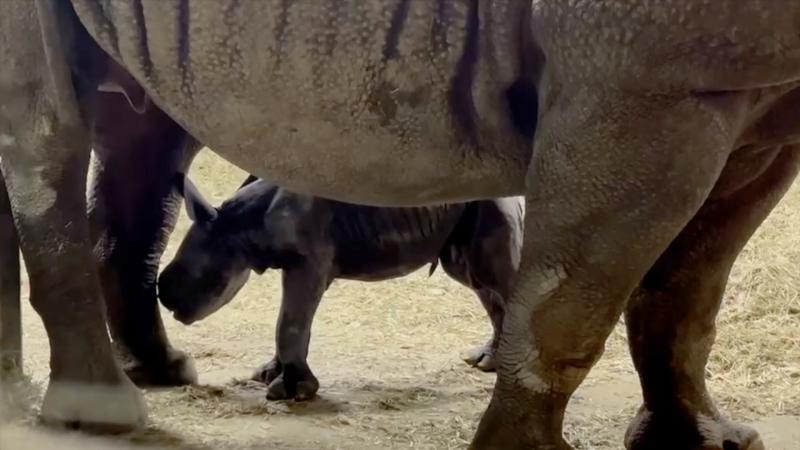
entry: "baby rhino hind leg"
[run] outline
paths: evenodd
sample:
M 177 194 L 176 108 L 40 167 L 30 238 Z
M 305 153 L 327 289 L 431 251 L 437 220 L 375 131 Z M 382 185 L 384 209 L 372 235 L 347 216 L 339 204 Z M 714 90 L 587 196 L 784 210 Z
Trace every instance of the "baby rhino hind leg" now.
M 477 291 L 478 297 L 488 314 L 492 325 L 492 335 L 485 343 L 464 351 L 461 355 L 462 360 L 469 365 L 484 372 L 496 372 L 496 359 L 495 355 L 499 342 L 499 338 L 502 327 L 504 298 L 492 290 L 483 288 Z
M 758 177 L 731 193 L 713 195 L 652 268 L 632 296 L 626 312 L 631 351 L 643 388 L 644 404 L 626 434 L 626 447 L 631 450 L 763 450 L 764 446 L 755 430 L 725 420 L 716 408 L 705 386 L 705 369 L 715 334 L 715 322 L 730 270 L 737 256 L 750 237 L 785 193 L 800 168 L 800 149 L 793 147 L 764 153 L 759 165 L 766 168 Z M 742 167 L 733 158 L 728 167 Z M 747 168 L 750 173 L 755 169 L 751 163 Z M 722 179 L 730 179 L 729 173 L 724 173 Z
M 511 282 L 519 266 L 522 243 L 523 201 L 522 197 L 514 197 L 476 202 L 470 206 L 463 219 L 458 226 L 441 256 L 442 266 L 449 276 L 474 290 L 486 311 L 492 326 L 492 335 L 486 343 L 467 350 L 460 355 L 467 364 L 485 372 L 494 372 L 496 368 L 495 354 L 497 349 L 504 316 L 505 303 L 510 293 Z

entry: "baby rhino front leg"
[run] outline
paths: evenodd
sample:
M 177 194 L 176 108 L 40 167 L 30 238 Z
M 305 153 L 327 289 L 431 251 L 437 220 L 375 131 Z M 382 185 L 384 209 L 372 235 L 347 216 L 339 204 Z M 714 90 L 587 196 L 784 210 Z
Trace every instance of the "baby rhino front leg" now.
M 276 353 L 272 360 L 256 370 L 253 379 L 268 384 L 267 399 L 272 400 L 293 399 L 297 401 L 305 401 L 314 397 L 319 388 L 319 382 L 308 366 L 307 359 L 313 319 L 322 296 L 329 284 L 327 273 L 328 264 L 321 264 L 309 259 L 296 266 L 284 269 L 282 280 L 283 293 L 281 307 L 276 329 Z

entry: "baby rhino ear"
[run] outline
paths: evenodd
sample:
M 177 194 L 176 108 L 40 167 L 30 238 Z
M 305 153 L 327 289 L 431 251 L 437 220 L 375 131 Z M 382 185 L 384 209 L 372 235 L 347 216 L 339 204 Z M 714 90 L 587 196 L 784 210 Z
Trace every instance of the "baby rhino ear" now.
M 259 180 L 259 178 L 254 175 L 250 174 L 243 182 L 238 189 L 240 190 L 245 187 Z
M 175 180 L 175 186 L 184 198 L 184 202 L 188 216 L 193 222 L 198 223 L 210 222 L 216 219 L 218 215 L 218 211 L 204 198 L 197 188 L 184 173 L 177 173 Z

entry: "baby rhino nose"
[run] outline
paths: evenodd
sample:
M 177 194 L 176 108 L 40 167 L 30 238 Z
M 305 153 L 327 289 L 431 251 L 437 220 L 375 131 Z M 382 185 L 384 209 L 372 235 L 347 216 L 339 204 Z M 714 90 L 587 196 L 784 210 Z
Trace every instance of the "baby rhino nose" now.
M 160 301 L 162 305 L 170 310 L 173 310 L 180 305 L 180 293 L 186 289 L 186 283 L 190 274 L 188 270 L 181 265 L 170 265 L 160 274 L 158 282 L 158 292 Z

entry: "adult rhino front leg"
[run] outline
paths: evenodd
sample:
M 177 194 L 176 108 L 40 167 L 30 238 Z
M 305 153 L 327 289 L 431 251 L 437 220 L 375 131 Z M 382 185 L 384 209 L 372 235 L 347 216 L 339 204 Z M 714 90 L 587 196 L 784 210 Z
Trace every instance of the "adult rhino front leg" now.
M 20 288 L 20 272 L 18 239 L 13 219 L 10 203 L 5 185 L 5 181 L 0 172 L 0 383 L 5 379 L 18 379 L 22 374 L 22 344 L 21 321 Z
M 662 252 L 698 210 L 710 192 L 728 156 L 729 139 L 723 134 L 727 123 L 689 94 L 651 98 L 630 85 L 621 90 L 607 80 L 575 77 L 566 81 L 570 92 L 560 91 L 561 85 L 551 85 L 553 70 L 563 75 L 563 68 L 550 66 L 543 82 L 543 111 L 528 180 L 524 242 L 519 273 L 507 309 L 498 354 L 498 378 L 491 403 L 481 422 L 471 448 L 480 449 L 570 449 L 562 435 L 563 418 L 568 400 L 603 352 L 604 344 L 622 312 L 626 299 Z
M 800 148 L 790 147 L 759 152 L 754 159 L 748 150 L 740 150 L 744 155 L 733 155 L 721 179 L 748 180 L 743 186 L 721 186 L 648 273 L 630 300 L 626 314 L 626 321 L 633 359 L 639 373 L 644 394 L 644 405 L 626 433 L 626 446 L 632 450 L 688 449 L 763 450 L 763 445 L 754 430 L 734 424 L 723 418 L 717 410 L 705 386 L 705 369 L 715 334 L 715 321 L 732 265 L 744 245 L 791 185 L 800 167 Z M 756 179 L 751 179 L 753 173 L 761 173 Z
M 83 426 L 96 426 L 127 429 L 141 424 L 146 416 L 141 395 L 115 362 L 107 332 L 99 283 L 91 249 L 85 197 L 86 176 L 90 151 L 90 142 L 76 102 L 71 75 L 65 56 L 73 35 L 58 26 L 56 17 L 68 19 L 71 15 L 68 4 L 41 0 L 36 2 L 12 3 L 0 5 L 0 124 L 0 151 L 1 163 L 30 280 L 31 303 L 44 322 L 50 345 L 50 378 L 41 411 L 44 421 Z
M 111 334 L 127 373 L 137 385 L 173 386 L 191 384 L 197 382 L 197 374 L 190 356 L 171 347 L 158 308 L 156 284 L 160 260 L 175 224 L 182 196 L 173 188 L 176 173 L 185 173 L 200 147 L 182 128 L 152 103 L 144 103 L 142 111 L 136 112 L 125 97 L 117 93 L 96 92 L 92 98 L 92 136 L 96 157 L 93 183 L 90 189 L 90 216 Z M 131 90 L 140 89 L 130 77 L 114 65 L 110 75 Z

